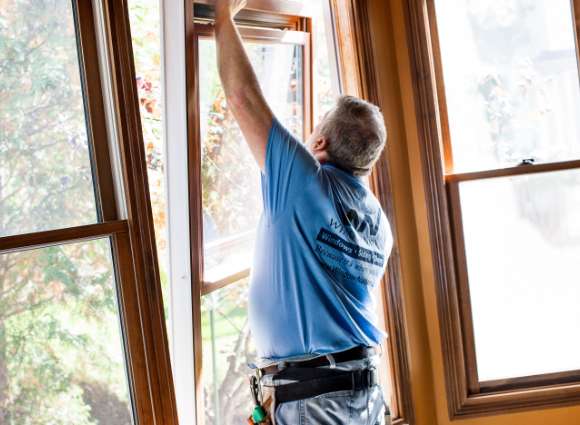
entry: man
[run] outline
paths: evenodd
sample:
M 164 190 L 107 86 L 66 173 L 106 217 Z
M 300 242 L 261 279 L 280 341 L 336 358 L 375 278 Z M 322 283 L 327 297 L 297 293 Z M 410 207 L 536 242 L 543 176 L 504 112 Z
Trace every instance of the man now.
M 372 291 L 382 277 L 392 244 L 392 238 L 388 222 L 378 202 L 364 183 L 363 177 L 369 173 L 386 143 L 386 131 L 382 115 L 376 106 L 352 97 L 342 97 L 303 146 L 276 119 L 265 101 L 233 20 L 245 4 L 245 0 L 216 0 L 216 34 L 219 70 L 228 103 L 261 170 L 264 211 L 258 231 L 250 293 L 250 326 L 259 355 L 262 387 L 270 387 L 274 397 L 273 418 L 277 425 L 320 424 L 384 424 L 388 411 L 376 378 L 377 348 L 385 336 L 376 323 Z

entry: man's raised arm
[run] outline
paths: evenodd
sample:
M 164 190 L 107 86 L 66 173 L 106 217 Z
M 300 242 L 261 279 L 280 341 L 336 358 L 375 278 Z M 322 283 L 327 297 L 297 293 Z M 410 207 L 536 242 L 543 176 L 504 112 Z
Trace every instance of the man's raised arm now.
M 225 93 L 227 102 L 235 117 L 248 144 L 259 166 L 263 170 L 265 166 L 266 152 L 269 132 L 272 124 L 273 114 L 264 97 L 248 57 L 244 49 L 240 35 L 234 23 L 233 18 L 246 4 L 246 0 L 216 0 L 216 35 L 219 73 Z

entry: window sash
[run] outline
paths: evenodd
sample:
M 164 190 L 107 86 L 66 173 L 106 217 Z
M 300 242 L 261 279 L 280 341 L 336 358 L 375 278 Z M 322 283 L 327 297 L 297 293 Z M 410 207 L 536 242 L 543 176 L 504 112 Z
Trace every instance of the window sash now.
M 405 12 L 405 17 L 408 34 L 411 65 L 414 69 L 413 83 L 419 134 L 424 142 L 420 144 L 424 171 L 428 220 L 435 273 L 448 404 L 450 417 L 454 418 L 563 405 L 580 402 L 580 380 L 577 371 L 495 381 L 479 382 L 477 374 L 469 289 L 467 285 L 465 249 L 462 243 L 458 183 L 464 181 L 580 168 L 577 160 L 454 174 L 440 52 L 434 0 L 412 0 Z M 577 50 L 580 12 L 580 0 L 571 0 L 576 20 Z
M 449 113 L 447 105 L 447 99 L 443 66 L 443 61 L 436 12 L 435 0 L 420 0 L 425 2 L 429 24 L 430 46 L 432 50 L 430 57 L 432 66 L 431 71 L 434 77 L 436 90 L 437 104 L 438 125 L 441 133 L 441 156 L 445 172 L 444 173 L 446 180 L 449 178 L 453 179 L 455 174 L 463 175 L 498 171 L 498 175 L 501 169 L 511 170 L 517 167 L 507 167 L 499 169 L 486 169 L 479 171 L 456 173 L 454 171 L 454 161 L 453 146 L 451 134 Z M 576 40 L 576 60 L 578 67 L 578 77 L 580 80 L 580 40 L 579 36 L 580 26 L 580 0 L 570 0 L 572 15 L 575 19 L 574 32 Z M 544 162 L 533 165 L 535 166 L 542 165 L 570 163 L 575 162 L 580 163 L 580 159 L 572 158 L 563 161 L 549 162 Z
M 534 164 L 529 164 L 497 169 L 460 173 L 453 173 L 453 152 L 450 133 L 449 118 L 445 101 L 445 91 L 443 74 L 442 59 L 437 30 L 437 21 L 435 11 L 435 0 L 429 0 L 429 10 L 433 24 L 431 32 L 434 54 L 433 58 L 435 67 L 441 124 L 443 145 L 442 149 L 445 162 L 446 173 L 444 177 L 447 188 L 449 213 L 451 230 L 454 241 L 454 257 L 459 289 L 460 301 L 459 305 L 463 326 L 463 333 L 467 370 L 467 380 L 469 392 L 475 393 L 500 391 L 504 389 L 531 388 L 554 384 L 562 384 L 576 380 L 580 382 L 578 378 L 578 371 L 568 371 L 531 377 L 511 378 L 493 381 L 478 381 L 473 320 L 469 290 L 469 281 L 467 268 L 466 249 L 463 232 L 461 203 L 459 192 L 459 186 L 461 182 L 486 179 L 575 169 L 580 168 L 580 160 L 575 160 Z M 580 12 L 576 0 L 572 5 L 573 13 L 576 17 Z M 579 23 L 577 19 L 575 29 Z
M 75 15 L 79 58 L 81 72 L 81 81 L 85 103 L 87 129 L 93 169 L 95 190 L 98 209 L 98 214 L 100 221 L 108 221 L 118 219 L 115 194 L 116 188 L 114 182 L 108 143 L 107 125 L 100 71 L 98 66 L 94 66 L 95 60 L 99 55 L 94 15 L 91 2 L 76 0 L 72 2 Z M 88 66 L 91 62 L 93 66 Z
M 205 0 L 195 0 L 193 9 L 186 7 L 185 13 L 186 25 L 186 42 L 185 46 L 188 127 L 188 141 L 190 229 L 193 333 L 196 419 L 198 423 L 204 423 L 204 413 L 202 367 L 203 352 L 201 307 L 202 297 L 220 289 L 236 283 L 249 275 L 249 269 L 240 271 L 217 282 L 205 282 L 203 275 L 204 254 L 203 237 L 201 166 L 201 146 L 199 98 L 199 80 L 197 52 L 200 38 L 213 36 L 211 8 L 202 8 L 214 4 Z M 241 12 L 246 22 L 239 22 L 239 29 L 243 38 L 261 42 L 281 43 L 285 39 L 292 44 L 303 45 L 304 129 L 305 136 L 312 131 L 313 114 L 312 101 L 313 97 L 311 84 L 312 74 L 310 18 L 302 13 L 302 5 L 297 2 L 282 3 L 274 0 L 251 0 L 248 7 L 255 10 Z M 208 16 L 201 19 L 195 14 L 205 10 L 210 12 Z M 288 5 L 293 9 L 284 9 Z
M 244 41 L 256 42 L 264 44 L 286 44 L 302 46 L 302 59 L 303 67 L 302 78 L 304 103 L 303 107 L 304 127 L 303 138 L 312 132 L 313 112 L 312 104 L 313 98 L 311 84 L 312 79 L 311 52 L 311 34 L 307 32 L 265 28 L 239 27 L 239 31 Z M 201 287 L 201 294 L 205 295 L 235 283 L 244 278 L 248 277 L 251 270 L 249 266 L 237 270 L 224 277 L 217 280 L 206 280 L 202 269 Z M 196 71 L 195 77 L 194 116 L 195 124 L 195 134 L 194 141 L 190 149 L 201 152 L 202 148 L 199 102 L 199 76 Z M 201 22 L 194 25 L 194 41 L 196 61 L 199 41 L 214 37 L 214 26 L 209 23 Z M 203 246 L 202 224 L 198 224 L 197 231 L 192 232 L 192 244 L 194 239 L 198 239 L 197 244 Z M 190 178 L 190 186 L 198 189 L 201 195 L 203 189 L 200 180 Z M 196 174 L 201 177 L 201 155 L 198 162 L 190 162 L 195 168 L 199 168 Z M 204 251 L 203 248 L 198 258 L 203 270 Z M 201 199 L 198 208 L 202 208 Z M 196 213 L 201 215 L 201 210 Z M 192 252 L 196 251 L 192 247 Z
M 73 0 L 73 4 L 86 117 L 93 164 L 100 222 L 95 224 L 4 237 L 0 237 L 0 254 L 93 239 L 110 238 L 119 292 L 118 301 L 132 404 L 136 422 L 145 425 L 160 423 L 177 425 L 177 418 L 163 313 L 163 309 L 146 175 L 145 160 L 135 82 L 127 6 L 126 0 Z M 117 106 L 115 124 L 120 135 L 110 147 L 119 148 L 120 158 L 119 164 L 111 162 L 108 122 L 105 107 L 106 100 Z M 110 93 L 103 90 L 103 81 L 99 64 L 107 61 L 116 72 L 107 76 L 111 81 L 113 89 Z M 117 199 L 127 199 L 127 217 L 120 220 L 118 212 L 124 210 L 125 205 L 117 206 Z M 106 39 L 108 52 L 103 51 L 96 36 L 102 33 Z M 115 172 L 123 176 L 122 188 L 115 184 Z

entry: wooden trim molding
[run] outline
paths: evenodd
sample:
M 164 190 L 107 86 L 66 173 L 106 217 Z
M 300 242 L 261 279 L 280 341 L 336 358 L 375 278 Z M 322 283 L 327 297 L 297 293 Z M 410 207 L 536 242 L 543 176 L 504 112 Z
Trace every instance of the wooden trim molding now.
M 445 156 L 450 149 L 447 118 L 445 108 L 441 103 L 443 90 L 435 17 L 434 0 L 409 0 L 405 5 L 404 10 L 412 72 L 413 86 L 425 190 L 432 257 L 434 268 L 449 415 L 451 419 L 580 403 L 580 382 L 577 371 L 541 377 L 527 377 L 498 381 L 478 382 L 475 358 L 471 311 L 465 264 L 458 186 L 461 181 L 577 168 L 579 164 L 575 161 L 551 164 L 532 165 L 480 172 L 447 175 L 450 165 Z M 579 1 L 573 0 L 577 15 Z
M 392 224 L 393 236 L 395 243 L 388 264 L 386 275 L 383 281 L 383 294 L 386 307 L 387 328 L 389 335 L 388 349 L 396 404 L 394 408 L 396 414 L 393 418 L 393 424 L 414 424 L 414 414 L 409 366 L 408 347 L 405 329 L 406 325 L 402 289 L 402 277 L 395 221 L 391 179 L 388 159 L 386 151 L 376 164 L 370 179 L 371 187 L 380 201 L 387 216 Z M 380 106 L 375 63 L 373 52 L 374 48 L 369 24 L 368 7 L 368 0 L 330 0 L 337 33 L 340 76 L 344 94 L 351 94 L 365 99 Z
M 103 0 L 107 40 L 110 46 L 110 55 L 114 100 L 118 110 L 117 123 L 120 142 L 125 194 L 127 203 L 129 230 L 126 238 L 120 237 L 114 239 L 120 271 L 125 277 L 124 282 L 131 286 L 130 298 L 134 304 L 131 311 L 136 317 L 129 317 L 128 338 L 140 342 L 140 346 L 135 344 L 128 344 L 130 360 L 129 364 L 133 382 L 137 418 L 140 424 L 177 425 L 178 421 L 164 315 L 152 216 L 149 192 L 142 129 L 138 102 L 127 0 Z

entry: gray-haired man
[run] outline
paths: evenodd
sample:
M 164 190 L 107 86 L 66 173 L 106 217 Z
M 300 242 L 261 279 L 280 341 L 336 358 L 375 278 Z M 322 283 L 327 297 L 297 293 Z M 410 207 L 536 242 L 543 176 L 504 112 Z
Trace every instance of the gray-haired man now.
M 250 325 L 259 356 L 263 386 L 269 387 L 274 395 L 273 419 L 278 425 L 317 424 L 384 424 L 387 411 L 381 388 L 377 383 L 376 348 L 385 336 L 377 326 L 372 293 L 383 274 L 392 244 L 392 238 L 388 222 L 378 202 L 361 178 L 368 174 L 383 149 L 386 139 L 386 131 L 382 115 L 377 107 L 354 97 L 342 97 L 303 146 L 275 118 L 264 98 L 232 19 L 246 2 L 242 0 L 216 0 L 216 34 L 220 74 L 229 105 L 261 170 L 264 211 L 259 227 L 250 290 Z

